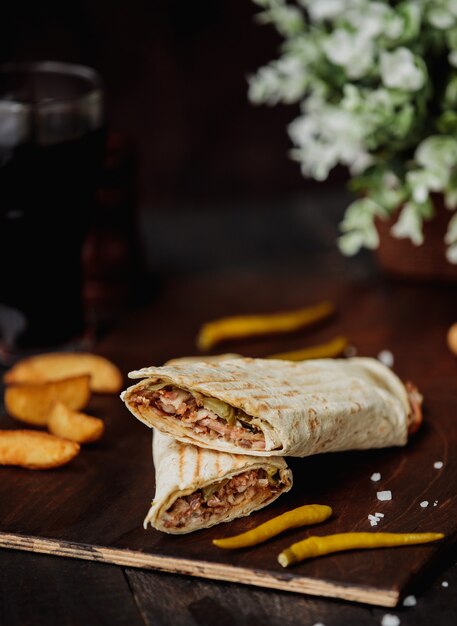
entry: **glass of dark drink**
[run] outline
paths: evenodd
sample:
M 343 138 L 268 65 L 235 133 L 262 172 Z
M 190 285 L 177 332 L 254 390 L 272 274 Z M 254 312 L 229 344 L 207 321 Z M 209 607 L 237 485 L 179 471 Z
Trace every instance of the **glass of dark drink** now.
M 44 351 L 85 347 L 90 334 L 86 318 L 83 297 L 82 249 L 95 204 L 95 195 L 103 153 L 103 91 L 100 76 L 93 68 L 54 62 L 0 64 L 0 362 L 8 364 L 24 356 Z

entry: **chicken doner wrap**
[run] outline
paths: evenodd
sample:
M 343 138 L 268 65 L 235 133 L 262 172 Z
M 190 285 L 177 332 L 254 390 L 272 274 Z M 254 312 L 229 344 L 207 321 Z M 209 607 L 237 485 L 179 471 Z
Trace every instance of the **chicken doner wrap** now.
M 322 359 L 299 362 L 264 359 L 239 358 L 217 362 L 185 362 L 167 366 L 146 368 L 129 373 L 129 377 L 143 379 L 123 392 L 121 397 L 133 415 L 146 424 L 182 442 L 225 452 L 258 456 L 280 455 L 302 457 L 318 453 L 406 445 L 409 434 L 417 430 L 421 421 L 421 396 L 412 384 L 402 382 L 394 372 L 377 360 L 372 358 Z
M 292 474 L 282 457 L 261 458 L 243 455 L 235 455 L 203 449 L 195 446 L 182 444 L 154 429 L 153 442 L 153 456 L 156 478 L 156 490 L 154 500 L 144 523 L 145 527 L 149 524 L 161 531 L 174 534 L 188 533 L 247 515 L 269 504 L 292 487 Z

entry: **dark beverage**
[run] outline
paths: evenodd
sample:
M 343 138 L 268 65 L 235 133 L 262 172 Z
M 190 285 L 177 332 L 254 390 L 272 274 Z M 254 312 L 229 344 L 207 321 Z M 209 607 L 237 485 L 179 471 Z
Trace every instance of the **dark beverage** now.
M 99 116 L 86 119 L 81 110 L 70 107 L 74 99 L 79 103 L 83 95 L 72 93 L 67 99 L 60 95 L 52 100 L 54 107 L 50 115 L 35 111 L 33 101 L 27 109 L 24 135 L 11 138 L 0 113 L 0 344 L 4 360 L 33 351 L 57 348 L 83 336 L 86 328 L 82 294 L 82 274 L 81 251 L 95 202 L 95 192 L 102 158 L 103 136 Z

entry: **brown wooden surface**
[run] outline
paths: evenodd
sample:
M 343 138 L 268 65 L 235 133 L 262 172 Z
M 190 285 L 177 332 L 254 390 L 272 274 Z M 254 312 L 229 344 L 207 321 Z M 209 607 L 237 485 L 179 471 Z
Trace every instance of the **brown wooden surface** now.
M 85 448 L 75 462 L 62 469 L 46 472 L 32 472 L 4 467 L 0 487 L 0 541 L 2 545 L 86 558 L 147 566 L 254 584 L 274 586 L 390 606 L 432 566 L 435 559 L 445 558 L 457 527 L 455 493 L 457 467 L 451 453 L 456 437 L 455 424 L 457 364 L 445 345 L 445 330 L 455 320 L 456 292 L 449 286 L 422 287 L 378 281 L 312 280 L 306 275 L 263 275 L 254 273 L 242 276 L 216 276 L 169 283 L 151 307 L 136 314 L 100 343 L 99 349 L 120 364 L 124 372 L 144 365 L 160 363 L 173 356 L 194 353 L 193 341 L 200 322 L 220 314 L 281 309 L 329 298 L 336 302 L 339 313 L 331 322 L 288 338 L 265 339 L 226 347 L 255 357 L 323 340 L 343 331 L 362 355 L 374 356 L 382 349 L 391 349 L 395 356 L 395 370 L 403 377 L 416 381 L 426 398 L 426 422 L 422 431 L 407 448 L 324 455 L 290 462 L 296 479 L 292 492 L 251 517 L 187 536 L 171 537 L 141 527 L 154 489 L 149 430 L 132 418 L 117 397 L 92 397 L 90 411 L 106 419 L 106 436 L 99 444 Z M 371 529 L 366 515 L 382 510 L 386 516 L 376 529 L 394 531 L 441 530 L 449 537 L 439 545 L 343 554 L 310 561 L 285 572 L 276 562 L 276 554 L 289 543 L 309 533 L 298 530 L 252 550 L 228 554 L 211 546 L 211 538 L 236 533 L 291 507 L 306 502 L 323 502 L 333 506 L 336 517 L 319 528 L 319 533 Z M 378 503 L 375 494 L 380 488 L 393 490 L 393 502 Z M 383 481 L 377 485 L 369 480 L 373 471 L 382 472 Z M 435 460 L 442 460 L 446 465 L 440 472 L 432 467 Z M 4 415 L 2 428 L 15 425 Z M 418 505 L 424 498 L 431 502 L 426 510 Z
M 201 579 L 139 570 L 127 570 L 127 577 L 135 593 L 138 606 L 147 626 L 187 626 L 191 625 L 206 626 L 232 626 L 236 624 L 240 626 L 266 625 L 271 626 L 313 626 L 318 623 L 327 626 L 380 626 L 383 617 L 386 613 L 398 615 L 403 626 L 454 626 L 457 609 L 457 595 L 455 591 L 457 583 L 457 568 L 453 567 L 429 586 L 426 597 L 417 596 L 417 606 L 408 608 L 401 606 L 394 610 L 277 591 L 226 583 L 216 583 Z M 441 586 L 443 581 L 448 582 L 448 587 Z
M 49 626 L 63 626 L 100 624 L 105 626 L 142 626 L 144 622 L 139 613 L 128 583 L 121 569 L 115 566 L 72 559 L 58 559 L 47 556 L 3 550 L 1 554 L 0 581 L 0 625 L 5 626 L 17 625 L 24 626 L 35 626 L 40 623 Z

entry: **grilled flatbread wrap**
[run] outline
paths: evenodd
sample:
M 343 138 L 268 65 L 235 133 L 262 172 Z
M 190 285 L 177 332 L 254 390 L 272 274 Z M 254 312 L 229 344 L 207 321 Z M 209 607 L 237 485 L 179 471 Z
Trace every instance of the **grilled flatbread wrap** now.
M 292 474 L 282 457 L 261 458 L 243 455 L 235 455 L 203 449 L 195 446 L 182 444 L 154 429 L 153 442 L 153 455 L 156 479 L 156 490 L 155 497 L 144 523 L 145 529 L 149 523 L 158 530 L 174 534 L 188 533 L 247 515 L 267 505 L 292 487 Z
M 227 452 L 263 456 L 274 455 L 302 457 L 323 452 L 406 445 L 409 432 L 416 429 L 421 420 L 421 397 L 412 385 L 406 385 L 386 366 L 373 358 L 323 359 L 300 362 L 264 359 L 239 358 L 216 363 L 198 362 L 146 368 L 129 373 L 129 377 L 145 379 L 120 394 L 129 410 L 141 421 L 183 442 Z

